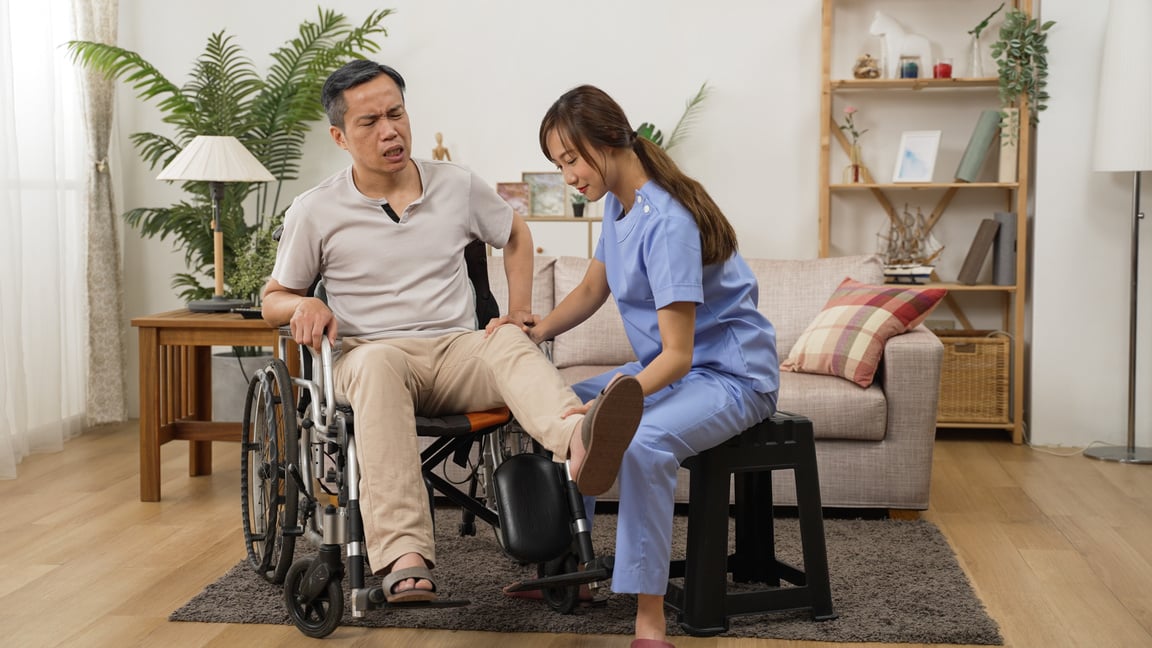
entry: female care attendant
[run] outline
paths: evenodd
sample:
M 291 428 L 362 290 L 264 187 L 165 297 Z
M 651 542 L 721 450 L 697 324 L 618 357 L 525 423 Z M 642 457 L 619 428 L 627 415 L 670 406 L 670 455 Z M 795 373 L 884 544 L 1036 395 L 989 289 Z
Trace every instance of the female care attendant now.
M 778 385 L 778 363 L 773 325 L 757 310 L 758 288 L 753 274 L 737 250 L 735 231 L 701 184 L 683 174 L 662 148 L 636 135 L 620 106 L 603 91 L 588 85 L 569 90 L 549 108 L 538 134 L 543 152 L 561 170 L 567 183 L 593 201 L 604 199 L 604 221 L 595 256 L 580 284 L 547 317 L 528 320 L 523 328 L 536 343 L 557 336 L 589 318 L 612 295 L 638 360 L 573 386 L 578 396 L 587 404 L 618 374 L 635 375 L 645 394 L 644 414 L 619 472 L 620 495 L 613 591 L 639 595 L 633 648 L 667 646 L 663 603 L 668 579 L 676 470 L 684 459 L 717 445 L 774 414 Z

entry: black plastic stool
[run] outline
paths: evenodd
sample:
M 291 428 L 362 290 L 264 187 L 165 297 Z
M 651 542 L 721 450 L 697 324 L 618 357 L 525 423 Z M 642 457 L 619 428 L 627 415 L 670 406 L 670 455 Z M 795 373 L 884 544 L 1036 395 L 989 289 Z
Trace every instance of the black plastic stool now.
M 666 604 L 679 612 L 678 621 L 687 633 L 698 636 L 709 636 L 727 632 L 731 616 L 810 608 L 815 621 L 837 618 L 832 607 L 812 422 L 803 416 L 780 412 L 724 443 L 686 460 L 682 465 L 690 471 L 686 559 L 671 561 L 670 578 L 684 577 L 683 585 L 668 584 Z M 804 571 L 776 559 L 773 520 L 772 474 L 774 470 L 794 470 Z M 728 556 L 728 518 L 731 475 L 735 475 L 735 553 Z M 764 589 L 728 592 L 727 573 L 736 582 L 766 583 Z M 785 580 L 791 587 L 780 587 Z

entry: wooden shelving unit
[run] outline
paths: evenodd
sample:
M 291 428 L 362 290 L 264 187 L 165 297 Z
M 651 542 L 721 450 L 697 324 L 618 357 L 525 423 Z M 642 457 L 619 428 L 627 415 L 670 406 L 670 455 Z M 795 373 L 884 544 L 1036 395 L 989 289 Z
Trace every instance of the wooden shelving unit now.
M 950 290 L 946 305 L 964 330 L 974 329 L 959 300 L 968 295 L 984 293 L 1001 297 L 1002 329 L 1010 334 L 1009 416 L 1003 423 L 969 422 L 949 422 L 940 426 L 954 428 L 1005 429 L 1010 431 L 1014 443 L 1022 443 L 1024 436 L 1025 330 L 1026 282 L 1028 275 L 1028 199 L 1030 191 L 1030 152 L 1033 133 L 1027 119 L 1022 117 L 1018 143 L 1017 178 L 1015 182 L 974 182 L 890 183 L 877 181 L 867 167 L 862 168 L 863 183 L 841 183 L 839 169 L 832 169 L 833 146 L 847 153 L 851 145 L 837 123 L 833 109 L 834 97 L 851 95 L 852 101 L 865 104 L 879 92 L 886 100 L 912 104 L 936 93 L 981 93 L 989 98 L 987 108 L 996 108 L 998 78 L 904 79 L 861 79 L 832 77 L 835 16 L 838 4 L 850 4 L 855 9 L 868 6 L 868 0 L 824 0 L 822 17 L 821 114 L 819 206 L 819 256 L 826 257 L 832 255 L 832 234 L 835 218 L 832 199 L 834 194 L 857 195 L 868 192 L 893 221 L 899 218 L 894 202 L 902 202 L 907 195 L 939 194 L 927 220 L 929 229 L 936 226 L 959 192 L 1000 192 L 1004 195 L 1003 210 L 1015 212 L 1017 227 L 1016 284 L 1011 286 L 983 284 L 975 285 L 941 282 L 932 283 Z M 936 5 L 949 11 L 955 4 L 940 0 L 918 0 L 921 5 Z M 1028 13 L 1032 12 L 1032 0 L 1018 0 L 1008 4 Z M 980 216 L 953 211 L 947 217 L 976 219 Z M 1027 106 L 1022 103 L 1019 107 L 1022 116 L 1027 114 Z M 969 241 L 953 242 L 965 247 Z M 857 252 L 872 251 L 866 247 Z

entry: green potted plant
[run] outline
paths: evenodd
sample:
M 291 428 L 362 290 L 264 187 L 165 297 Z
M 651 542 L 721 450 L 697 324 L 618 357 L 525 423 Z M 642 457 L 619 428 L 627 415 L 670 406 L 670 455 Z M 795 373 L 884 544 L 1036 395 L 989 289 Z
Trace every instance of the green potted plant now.
M 1042 22 L 1017 8 L 1007 11 L 999 32 L 999 39 L 992 45 L 991 52 L 997 63 L 1001 119 L 999 182 L 1014 182 L 1017 178 L 1018 144 L 1021 124 L 1020 103 L 1022 99 L 1027 107 L 1029 124 L 1036 127 L 1039 113 L 1046 109 L 1049 96 L 1046 90 L 1048 73 L 1047 66 L 1047 35 L 1055 21 Z
M 583 194 L 579 192 L 572 192 L 570 200 L 574 217 L 582 217 L 584 214 L 585 207 L 588 201 L 587 197 Z
M 687 101 L 685 109 L 668 139 L 667 145 L 664 144 L 663 134 L 652 122 L 643 122 L 637 130 L 637 135 L 653 142 L 666 150 L 672 149 L 676 144 L 680 143 L 690 130 L 691 125 L 695 120 L 704 101 L 711 90 L 706 81 L 700 87 L 694 96 Z
M 999 82 L 999 95 L 1002 107 L 1017 107 L 1021 97 L 1026 99 L 1029 112 L 1029 120 L 1032 125 L 1038 124 L 1038 113 L 1046 109 L 1049 96 L 1046 90 L 1048 73 L 1047 64 L 1048 49 L 1046 43 L 1049 29 L 1054 25 L 1055 21 L 1040 22 L 1039 18 L 1032 18 L 1018 8 L 1007 11 L 999 32 L 999 39 L 991 46 L 992 57 L 997 61 Z
M 264 236 L 272 230 L 265 224 L 281 210 L 278 203 L 283 182 L 297 179 L 307 132 L 324 115 L 317 97 L 328 75 L 347 61 L 380 50 L 373 38 L 387 33 L 381 23 L 393 10 L 384 9 L 371 12 L 359 25 L 351 23 L 343 14 L 318 8 L 316 19 L 301 22 L 297 34 L 271 54 L 272 64 L 262 77 L 252 62 L 224 31 L 209 35 L 204 51 L 193 62 L 191 78 L 179 87 L 137 53 L 108 44 L 73 40 L 66 45 L 76 63 L 132 85 L 140 100 L 154 102 L 163 114 L 163 122 L 172 127 L 174 134 L 139 132 L 129 136 L 142 160 L 153 170 L 163 169 L 196 135 L 231 135 L 239 139 L 276 178 L 276 183 L 227 183 L 221 211 L 221 223 L 224 234 L 224 273 L 229 297 L 249 296 L 250 288 L 235 286 L 239 253 L 255 235 Z M 172 239 L 177 249 L 183 252 L 188 272 L 175 274 L 171 285 L 186 301 L 210 298 L 213 292 L 213 243 L 208 182 L 187 182 L 182 185 L 186 198 L 168 207 L 135 207 L 122 216 L 146 238 Z M 245 220 L 243 202 L 255 193 L 255 222 Z

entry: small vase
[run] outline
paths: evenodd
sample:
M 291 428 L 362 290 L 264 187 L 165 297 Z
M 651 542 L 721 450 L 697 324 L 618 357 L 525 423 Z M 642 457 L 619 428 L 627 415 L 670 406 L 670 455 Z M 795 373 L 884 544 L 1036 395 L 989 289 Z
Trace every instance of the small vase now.
M 848 150 L 850 164 L 844 168 L 843 181 L 846 184 L 852 184 L 864 182 L 863 173 L 861 149 L 859 143 L 853 143 Z
M 583 217 L 586 203 L 572 203 L 573 217 Z
M 982 47 L 978 36 L 972 36 L 969 55 L 968 78 L 981 78 L 985 77 L 983 64 L 984 58 Z

